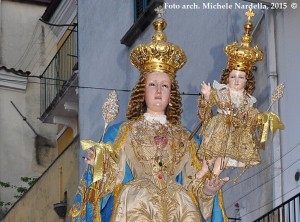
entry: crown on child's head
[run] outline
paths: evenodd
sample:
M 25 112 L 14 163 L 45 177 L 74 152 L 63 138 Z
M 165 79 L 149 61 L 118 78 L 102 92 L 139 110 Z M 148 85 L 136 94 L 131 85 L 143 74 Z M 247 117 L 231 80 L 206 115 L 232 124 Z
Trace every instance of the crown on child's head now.
M 253 29 L 253 25 L 251 21 L 252 17 L 256 14 L 252 11 L 252 7 L 244 14 L 248 17 L 247 21 L 244 26 L 245 32 L 242 36 L 241 40 L 241 44 L 239 45 L 236 41 L 231 44 L 227 45 L 224 50 L 228 57 L 227 68 L 230 70 L 238 70 L 248 72 L 246 71 L 251 71 L 253 68 L 254 63 L 263 59 L 264 55 L 264 53 L 256 46 L 252 48 L 251 49 L 251 45 L 252 39 L 251 32 Z
M 155 31 L 151 42 L 147 44 L 142 44 L 138 46 L 131 52 L 130 57 L 131 63 L 142 73 L 150 73 L 156 71 L 167 73 L 170 77 L 175 78 L 176 72 L 185 65 L 187 59 L 185 54 L 183 50 L 178 46 L 174 44 L 167 41 L 167 35 L 163 32 L 167 25 L 166 21 L 161 17 L 165 12 L 161 5 L 160 7 L 155 9 L 158 14 L 158 18 L 152 23 L 154 27 Z

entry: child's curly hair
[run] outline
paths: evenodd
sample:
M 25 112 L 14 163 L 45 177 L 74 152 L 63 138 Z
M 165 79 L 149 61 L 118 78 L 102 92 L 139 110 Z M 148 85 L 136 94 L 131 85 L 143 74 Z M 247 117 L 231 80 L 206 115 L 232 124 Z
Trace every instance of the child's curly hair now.
M 246 92 L 252 95 L 255 89 L 255 80 L 254 76 L 250 70 L 249 72 L 245 72 L 246 74 L 246 80 L 247 80 L 245 88 Z M 220 83 L 224 84 L 228 84 L 228 79 L 229 75 L 232 70 L 228 69 L 224 69 L 222 74 L 221 75 Z

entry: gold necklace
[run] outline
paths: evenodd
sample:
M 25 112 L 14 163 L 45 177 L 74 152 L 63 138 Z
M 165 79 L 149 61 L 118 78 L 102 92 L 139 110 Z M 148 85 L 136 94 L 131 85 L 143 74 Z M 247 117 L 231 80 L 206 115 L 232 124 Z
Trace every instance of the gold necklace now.
M 143 118 L 139 118 L 133 126 L 131 130 L 132 134 L 132 139 L 131 143 L 136 157 L 139 162 L 145 167 L 146 164 L 152 167 L 153 171 L 152 173 L 156 175 L 159 179 L 163 179 L 165 175 L 173 176 L 175 167 L 180 161 L 185 152 L 185 148 L 179 144 L 177 145 L 173 142 L 178 140 L 181 141 L 181 137 L 178 128 L 169 123 L 163 124 L 156 122 L 151 123 Z M 153 147 L 157 148 L 153 154 Z
M 248 115 L 249 105 L 247 92 L 244 90 L 242 95 L 243 99 L 242 103 L 238 108 L 232 101 L 231 95 L 229 89 L 227 89 L 227 97 L 229 100 L 229 101 L 224 103 L 222 109 L 229 111 L 226 115 L 226 120 L 227 124 L 231 125 L 235 127 L 239 127 L 243 126 L 246 127 L 247 125 Z

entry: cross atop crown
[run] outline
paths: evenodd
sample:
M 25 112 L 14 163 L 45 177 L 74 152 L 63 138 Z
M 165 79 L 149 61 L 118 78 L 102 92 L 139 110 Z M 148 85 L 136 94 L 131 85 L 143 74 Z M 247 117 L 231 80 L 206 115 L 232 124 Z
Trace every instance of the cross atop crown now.
M 161 18 L 166 12 L 164 8 L 160 5 L 161 6 L 159 6 L 153 10 L 157 11 L 156 12 L 159 18 Z
M 255 16 L 255 14 L 252 9 L 251 7 L 245 14 L 248 18 L 248 21 L 251 21 L 251 18 Z

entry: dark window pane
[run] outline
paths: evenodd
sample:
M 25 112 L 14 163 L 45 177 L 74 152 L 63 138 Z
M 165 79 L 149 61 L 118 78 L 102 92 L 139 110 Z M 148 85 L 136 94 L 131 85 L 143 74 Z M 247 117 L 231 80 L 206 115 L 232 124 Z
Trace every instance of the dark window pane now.
M 137 20 L 143 13 L 146 10 L 147 6 L 154 0 L 134 0 L 134 20 Z

